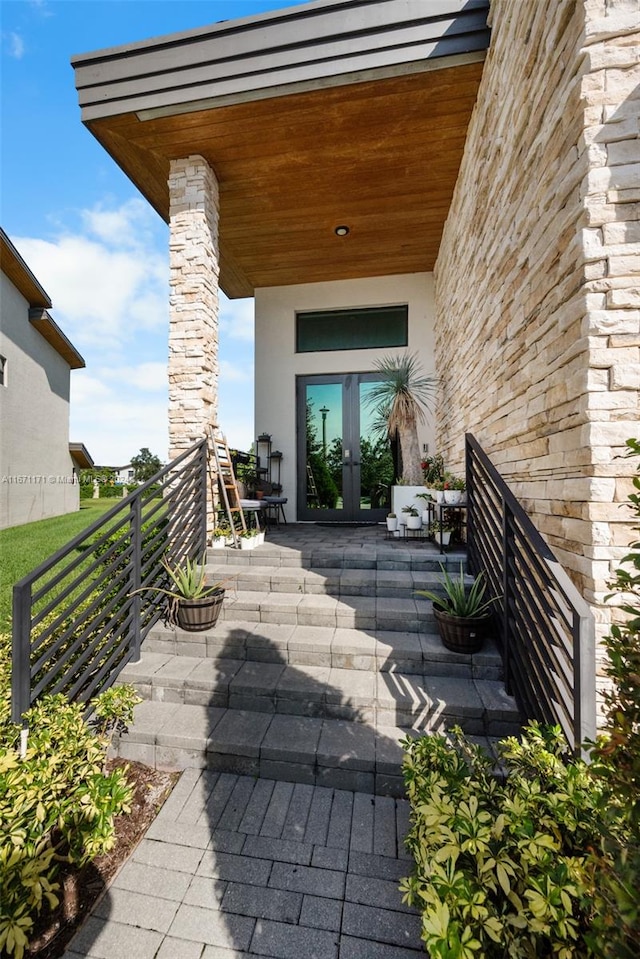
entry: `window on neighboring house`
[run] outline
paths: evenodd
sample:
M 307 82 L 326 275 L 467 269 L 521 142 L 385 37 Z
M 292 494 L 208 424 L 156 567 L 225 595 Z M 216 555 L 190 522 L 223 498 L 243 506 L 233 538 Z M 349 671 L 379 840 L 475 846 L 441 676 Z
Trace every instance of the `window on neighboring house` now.
M 332 310 L 326 311 L 300 312 L 296 314 L 296 352 L 308 352 L 376 348 L 399 347 L 408 345 L 408 305 L 386 307 Z
M 0 355 L 0 386 L 7 386 L 7 360 L 5 356 Z

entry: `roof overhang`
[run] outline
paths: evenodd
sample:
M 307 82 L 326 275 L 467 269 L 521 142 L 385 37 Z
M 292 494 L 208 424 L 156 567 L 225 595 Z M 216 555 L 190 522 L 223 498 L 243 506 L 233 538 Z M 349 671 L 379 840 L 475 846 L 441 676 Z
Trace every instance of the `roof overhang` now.
M 80 469 L 92 469 L 94 466 L 94 462 L 87 449 L 82 443 L 70 442 L 69 445 L 69 451 L 75 465 Z
M 86 364 L 83 358 L 53 319 L 47 310 L 36 307 L 29 308 L 29 321 L 52 347 L 56 350 L 72 369 L 84 368 Z
M 0 266 L 3 272 L 27 301 L 31 307 L 51 308 L 52 304 L 49 297 L 3 229 L 0 227 Z
M 221 286 L 230 297 L 251 295 L 256 287 L 432 270 L 458 171 L 488 43 L 488 0 L 319 0 L 291 8 L 73 58 L 83 121 L 167 223 L 169 219 L 168 180 L 171 160 L 202 155 L 215 171 L 220 185 Z M 349 225 L 349 236 L 338 238 L 333 232 L 338 224 Z
M 48 312 L 52 305 L 51 300 L 25 262 L 3 229 L 0 227 L 0 268 L 29 304 L 29 319 L 32 324 L 54 349 L 59 353 L 72 369 L 85 368 L 85 361 Z

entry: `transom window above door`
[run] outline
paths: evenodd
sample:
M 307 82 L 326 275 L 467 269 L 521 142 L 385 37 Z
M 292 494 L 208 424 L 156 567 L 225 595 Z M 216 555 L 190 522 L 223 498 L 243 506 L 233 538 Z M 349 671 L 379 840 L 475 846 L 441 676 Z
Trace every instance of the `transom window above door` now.
M 296 313 L 296 353 L 396 347 L 406 346 L 408 342 L 408 305 L 368 308 L 302 312 Z

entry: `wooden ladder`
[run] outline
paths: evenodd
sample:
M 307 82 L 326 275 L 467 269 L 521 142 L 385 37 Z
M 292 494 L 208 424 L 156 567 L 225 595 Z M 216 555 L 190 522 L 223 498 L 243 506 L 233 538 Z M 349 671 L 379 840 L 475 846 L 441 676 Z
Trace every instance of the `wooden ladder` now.
M 210 442 L 213 453 L 216 471 L 222 502 L 230 525 L 235 546 L 239 546 L 238 531 L 234 517 L 238 515 L 240 528 L 245 532 L 247 528 L 243 510 L 240 501 L 240 497 L 227 440 L 223 435 L 217 436 L 210 428 Z

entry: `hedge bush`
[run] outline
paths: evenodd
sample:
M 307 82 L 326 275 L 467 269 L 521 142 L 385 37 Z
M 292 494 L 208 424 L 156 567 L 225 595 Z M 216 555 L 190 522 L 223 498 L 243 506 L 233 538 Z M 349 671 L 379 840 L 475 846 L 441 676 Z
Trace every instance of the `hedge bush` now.
M 20 759 L 20 728 L 10 722 L 10 645 L 8 636 L 0 636 L 0 860 L 3 893 L 0 899 L 0 954 L 21 959 L 28 944 L 36 918 L 43 909 L 56 907 L 58 901 L 56 876 L 62 862 L 82 864 L 97 854 L 109 849 L 114 842 L 114 816 L 128 810 L 131 794 L 125 771 L 120 768 L 106 774 L 104 767 L 110 729 L 114 723 L 130 721 L 136 697 L 130 686 L 109 690 L 96 699 L 98 726 L 92 730 L 83 719 L 81 705 L 70 704 L 60 695 L 42 698 L 27 714 L 29 733 L 26 758 Z
M 415 873 L 401 884 L 406 901 L 422 910 L 422 936 L 430 956 L 442 959 L 527 959 L 538 956 L 579 959 L 589 954 L 584 937 L 589 927 L 594 869 L 588 853 L 602 835 L 601 792 L 583 761 L 571 761 L 560 727 L 545 729 L 533 722 L 524 731 L 521 741 L 511 737 L 499 743 L 500 777 L 494 774 L 494 759 L 455 730 L 452 745 L 441 735 L 405 740 L 404 776 L 411 808 L 411 827 L 406 842 L 416 861 Z
M 401 884 L 406 900 L 422 910 L 422 936 L 430 956 L 442 959 L 530 959 L 534 957 L 634 959 L 640 954 L 640 543 L 634 541 L 609 586 L 623 616 L 605 641 L 612 689 L 606 696 L 607 716 L 605 730 L 595 743 L 582 744 L 592 753 L 590 765 L 570 755 L 559 728 L 542 728 L 533 722 L 525 729 L 521 741 L 509 738 L 498 745 L 499 764 L 456 731 L 451 745 L 443 735 L 405 741 L 404 775 L 411 806 L 411 828 L 406 841 L 416 860 L 415 872 Z M 636 523 L 640 525 L 640 463 L 629 499 Z M 640 440 L 627 440 L 628 455 L 640 457 Z

